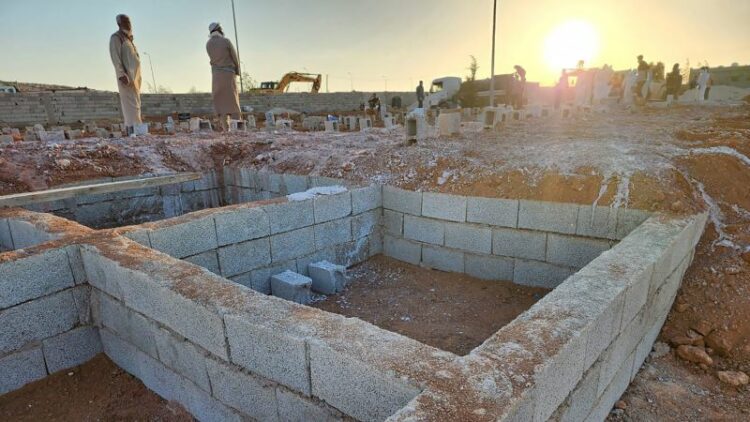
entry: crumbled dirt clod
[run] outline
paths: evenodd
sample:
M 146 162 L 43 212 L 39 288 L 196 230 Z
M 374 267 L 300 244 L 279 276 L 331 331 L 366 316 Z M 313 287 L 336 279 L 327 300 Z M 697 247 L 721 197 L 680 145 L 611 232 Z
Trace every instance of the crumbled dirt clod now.
M 680 358 L 693 363 L 702 364 L 709 366 L 713 364 L 713 360 L 704 349 L 696 346 L 680 345 L 676 350 L 677 354 Z
M 750 377 L 743 372 L 735 371 L 719 371 L 717 374 L 718 378 L 723 382 L 732 386 L 738 387 L 746 385 L 750 382 Z

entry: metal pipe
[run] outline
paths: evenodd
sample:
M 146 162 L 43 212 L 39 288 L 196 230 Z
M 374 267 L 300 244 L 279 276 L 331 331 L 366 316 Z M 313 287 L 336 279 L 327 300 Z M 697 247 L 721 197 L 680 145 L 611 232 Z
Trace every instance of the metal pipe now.
M 151 69 L 153 86 L 154 93 L 158 93 L 158 90 L 157 85 L 155 80 L 155 76 L 152 63 L 152 59 L 150 54 L 146 52 L 144 52 L 144 56 L 145 54 L 149 59 L 150 71 Z
M 494 108 L 495 86 L 495 49 L 496 27 L 496 20 L 497 4 L 497 0 L 494 0 L 493 13 L 492 43 L 491 62 L 491 67 L 490 90 L 490 106 Z
M 231 0 L 232 8 L 233 20 L 235 36 L 235 41 L 238 59 L 238 67 L 241 62 L 240 53 L 240 49 L 238 39 L 237 27 L 236 20 L 235 7 L 234 0 Z M 242 75 L 242 71 L 240 67 L 240 93 L 244 92 L 243 80 Z

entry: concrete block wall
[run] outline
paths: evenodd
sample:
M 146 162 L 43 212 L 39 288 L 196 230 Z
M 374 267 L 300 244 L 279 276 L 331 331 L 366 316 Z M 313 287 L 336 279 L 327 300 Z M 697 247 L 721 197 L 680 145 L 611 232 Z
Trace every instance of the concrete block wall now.
M 361 188 L 353 188 L 339 194 L 325 195 L 302 201 L 288 201 L 284 198 L 201 211 L 175 218 L 134 227 L 126 236 L 156 250 L 203 267 L 214 273 L 263 293 L 270 294 L 270 277 L 287 269 L 306 275 L 308 263 L 324 260 L 347 266 L 361 262 L 382 251 L 381 222 L 381 186 L 370 186 Z M 241 184 L 252 185 L 249 189 L 270 189 L 275 195 L 325 183 L 340 184 L 337 180 L 302 176 L 257 173 L 243 170 L 236 172 Z
M 136 224 L 168 218 L 203 209 L 222 205 L 223 187 L 218 179 L 215 171 L 208 171 L 198 180 L 169 185 L 124 191 L 115 193 L 87 195 L 56 201 L 31 205 L 26 208 L 33 211 L 49 213 L 78 222 L 91 228 L 105 228 Z M 108 182 L 138 178 L 143 176 L 104 178 L 63 185 L 59 187 Z
M 15 390 L 26 384 L 43 378 L 50 374 L 84 363 L 102 351 L 98 331 L 92 327 L 89 305 L 90 292 L 75 245 L 55 248 L 34 248 L 22 253 L 10 252 L 0 255 L 0 375 L 0 395 Z
M 643 211 L 560 203 L 469 197 L 436 193 L 407 191 L 385 185 L 383 192 L 384 253 L 399 260 L 445 271 L 464 273 L 484 279 L 509 280 L 519 284 L 553 288 L 613 245 L 647 218 L 649 214 Z
M 74 92 L 0 94 L 0 119 L 3 123 L 18 126 L 32 125 L 38 123 L 48 125 L 71 123 L 79 121 L 113 120 L 117 121 L 122 119 L 118 94 L 111 92 L 86 91 Z M 340 112 L 358 111 L 361 103 L 365 103 L 371 93 L 353 92 L 311 94 L 307 93 L 289 93 L 281 95 L 258 95 L 244 94 L 240 95 L 240 103 L 244 106 L 252 106 L 255 113 L 263 113 L 275 107 L 281 107 L 307 113 Z M 151 117 L 164 116 L 177 112 L 187 112 L 195 114 L 213 114 L 213 105 L 210 92 L 195 94 L 141 94 L 143 116 Z M 417 100 L 414 93 L 378 93 L 384 104 L 390 104 L 390 99 L 396 96 L 402 97 L 402 103 L 405 107 Z

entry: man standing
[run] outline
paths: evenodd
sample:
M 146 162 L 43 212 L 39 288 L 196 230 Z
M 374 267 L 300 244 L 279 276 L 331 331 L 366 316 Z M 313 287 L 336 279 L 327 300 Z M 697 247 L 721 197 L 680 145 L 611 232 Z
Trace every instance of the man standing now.
M 230 116 L 236 119 L 241 119 L 241 114 L 236 78 L 241 75 L 239 62 L 236 51 L 230 40 L 224 36 L 223 30 L 219 23 L 210 23 L 209 28 L 209 39 L 206 45 L 206 49 L 209 56 L 212 70 L 212 94 L 215 112 L 218 116 L 221 125 L 224 131 L 229 129 L 228 120 Z
M 643 55 L 639 55 L 637 58 L 638 62 L 637 73 L 637 81 L 635 87 L 635 93 L 638 98 L 648 98 L 648 88 L 645 94 L 643 91 L 644 85 L 646 85 L 648 77 L 648 73 L 651 67 L 643 59 Z
M 110 51 L 111 59 L 115 69 L 118 82 L 118 88 L 126 130 L 128 135 L 134 136 L 135 126 L 142 123 L 140 94 L 141 82 L 141 71 L 139 55 L 133 41 L 131 21 L 127 15 L 121 14 L 115 17 L 119 30 L 110 37 Z
M 420 80 L 418 85 L 416 89 L 416 94 L 418 102 L 418 108 L 423 108 L 423 104 L 425 96 L 424 88 L 423 85 L 423 81 Z

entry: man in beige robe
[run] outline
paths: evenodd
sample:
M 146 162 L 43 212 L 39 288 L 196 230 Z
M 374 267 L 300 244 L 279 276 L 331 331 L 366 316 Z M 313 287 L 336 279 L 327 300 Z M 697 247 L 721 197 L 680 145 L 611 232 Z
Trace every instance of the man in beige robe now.
M 236 51 L 230 40 L 226 38 L 219 23 L 211 23 L 209 27 L 210 36 L 206 46 L 212 70 L 212 94 L 215 112 L 218 116 L 221 125 L 224 130 L 228 130 L 228 118 L 241 119 L 241 113 L 236 78 L 241 75 L 239 62 Z
M 120 14 L 116 18 L 119 30 L 110 37 L 110 51 L 111 59 L 115 69 L 124 122 L 128 135 L 134 135 L 135 126 L 142 123 L 140 94 L 141 82 L 141 68 L 139 55 L 133 41 L 132 28 L 129 16 Z

